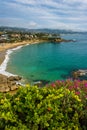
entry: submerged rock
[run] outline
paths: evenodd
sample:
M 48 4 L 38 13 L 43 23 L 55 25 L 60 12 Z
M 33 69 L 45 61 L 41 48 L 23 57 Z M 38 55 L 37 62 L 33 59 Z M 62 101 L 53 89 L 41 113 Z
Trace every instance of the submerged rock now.
M 35 86 L 36 84 L 38 87 L 42 87 L 49 83 L 51 81 L 45 80 L 33 80 Z
M 38 85 L 36 86 L 40 87 L 42 86 L 42 82 L 41 81 L 37 81 L 33 83 L 35 84 L 33 85 Z

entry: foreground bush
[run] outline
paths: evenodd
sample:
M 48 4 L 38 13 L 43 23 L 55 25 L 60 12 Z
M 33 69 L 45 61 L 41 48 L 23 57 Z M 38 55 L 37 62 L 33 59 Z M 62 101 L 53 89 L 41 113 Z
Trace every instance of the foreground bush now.
M 79 81 L 81 80 L 74 80 L 74 81 L 70 79 L 69 79 L 65 81 L 59 81 L 59 80 L 51 84 L 52 87 L 56 89 L 58 89 L 62 87 L 69 89 L 72 93 L 72 91 L 81 99 L 82 105 L 83 103 L 82 115 L 80 119 L 80 122 L 82 129 L 86 130 L 87 128 L 87 80 Z
M 80 120 L 83 114 L 83 106 L 82 99 L 77 95 L 76 95 L 75 91 L 72 91 L 68 88 L 61 84 L 60 87 L 56 83 L 47 87 L 39 88 L 35 86 L 32 87 L 27 85 L 26 87 L 21 87 L 16 94 L 12 96 L 8 95 L 0 94 L 0 129 L 3 130 L 80 130 L 82 129 L 81 126 Z

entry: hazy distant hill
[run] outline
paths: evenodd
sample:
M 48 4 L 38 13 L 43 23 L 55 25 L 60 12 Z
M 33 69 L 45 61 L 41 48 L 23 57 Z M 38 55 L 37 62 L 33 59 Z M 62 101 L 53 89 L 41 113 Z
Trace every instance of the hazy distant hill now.
M 0 29 L 0 31 L 7 31 L 20 32 L 30 32 L 35 33 L 33 32 L 37 33 L 36 32 L 38 33 L 40 32 L 47 33 L 56 33 L 57 34 L 58 33 L 66 34 L 70 33 L 68 34 L 79 33 L 85 33 L 83 32 L 79 32 L 70 30 L 66 30 L 54 29 L 29 29 L 25 28 L 11 27 L 7 27 L 1 26 Z

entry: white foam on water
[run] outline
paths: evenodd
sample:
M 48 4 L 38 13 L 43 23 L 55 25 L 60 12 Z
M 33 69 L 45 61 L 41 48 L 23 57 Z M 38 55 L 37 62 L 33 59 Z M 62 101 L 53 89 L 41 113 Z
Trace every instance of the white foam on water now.
M 7 50 L 5 57 L 5 59 L 1 65 L 0 66 L 0 74 L 1 74 L 5 75 L 9 77 L 10 76 L 17 76 L 13 74 L 6 71 L 8 60 L 9 62 L 9 57 L 11 53 L 15 50 L 17 50 L 21 48 L 23 46 L 18 46 L 18 47 L 11 49 Z

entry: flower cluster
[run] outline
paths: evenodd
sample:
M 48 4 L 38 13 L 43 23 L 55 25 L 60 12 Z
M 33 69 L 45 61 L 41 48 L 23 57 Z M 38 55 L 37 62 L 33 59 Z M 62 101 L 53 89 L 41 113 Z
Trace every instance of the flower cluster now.
M 87 116 L 86 112 L 87 114 L 87 80 L 79 81 L 81 80 L 74 80 L 68 79 L 64 81 L 58 80 L 56 81 L 50 85 L 47 86 L 49 87 L 50 86 L 55 89 L 59 89 L 63 87 L 64 88 L 66 88 L 70 90 L 70 92 L 74 92 L 76 96 L 78 96 L 81 101 L 83 105 L 83 110 L 84 116 L 86 114 Z
M 54 88 L 58 88 L 56 89 L 63 87 L 67 88 L 71 91 L 75 92 L 75 94 L 79 96 L 82 100 L 87 99 L 87 80 L 79 81 L 81 80 L 74 80 L 74 81 L 70 79 L 69 79 L 65 81 L 58 80 L 51 84 L 51 86 Z

